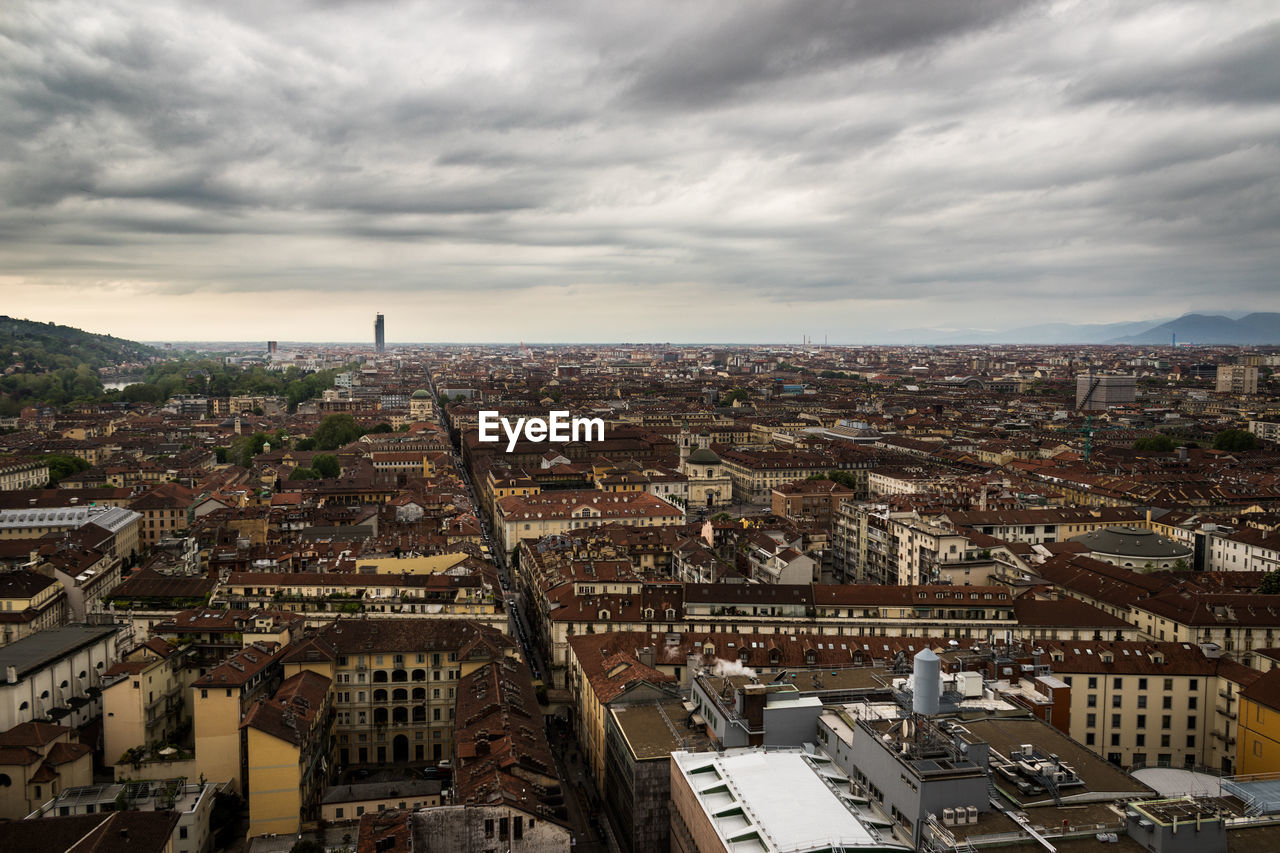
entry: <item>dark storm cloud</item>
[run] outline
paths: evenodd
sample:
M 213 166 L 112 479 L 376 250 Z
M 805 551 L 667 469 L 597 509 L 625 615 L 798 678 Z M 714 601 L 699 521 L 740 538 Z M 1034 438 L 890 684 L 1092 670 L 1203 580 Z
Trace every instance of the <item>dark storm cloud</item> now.
M 668 43 L 635 60 L 631 67 L 637 78 L 631 94 L 658 109 L 677 104 L 700 107 L 728 102 L 789 80 L 842 69 L 885 56 L 911 53 L 989 26 L 1010 15 L 1028 12 L 1031 5 L 1021 0 L 981 0 L 959 3 L 937 3 L 930 0 L 899 0 L 889 3 L 872 0 L 814 0 L 798 3 L 764 2 L 740 5 L 698 6 Z
M 1019 320 L 1038 300 L 1071 294 L 1091 305 L 1233 305 L 1277 308 L 1280 132 L 1280 8 L 1269 2 L 1026 3 L 1018 2 L 804 2 L 595 4 L 501 0 L 444 3 L 156 2 L 144 16 L 125 0 L 12 3 L 0 20 L 0 274 L 32 294 L 67 287 L 109 301 L 115 293 L 178 294 L 197 310 L 217 311 L 201 294 L 309 292 L 345 323 L 342 295 L 387 299 L 505 299 L 531 324 L 568 324 L 582 311 L 625 319 L 698 294 L 726 339 L 757 315 L 761 326 L 807 311 L 842 326 Z M 869 322 L 858 306 L 892 306 Z M 472 306 L 496 322 L 487 300 Z M 555 303 L 572 292 L 573 312 Z

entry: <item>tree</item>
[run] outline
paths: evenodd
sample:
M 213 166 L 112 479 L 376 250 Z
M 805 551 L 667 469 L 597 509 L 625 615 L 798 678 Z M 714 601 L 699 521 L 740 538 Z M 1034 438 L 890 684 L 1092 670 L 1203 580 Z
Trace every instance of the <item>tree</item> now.
M 747 401 L 750 396 L 749 392 L 743 388 L 737 388 L 727 394 L 721 401 L 723 405 L 731 405 L 735 402 L 740 401 Z
M 311 467 L 314 472 L 320 477 L 324 479 L 332 479 L 339 476 L 341 472 L 340 463 L 336 455 L 322 453 L 313 457 Z
M 288 477 L 289 480 L 312 480 L 319 479 L 319 476 L 313 469 L 304 467 L 295 467 Z
M 1271 595 L 1276 594 L 1280 594 L 1280 569 L 1269 573 L 1265 576 L 1256 591 L 1257 593 Z
M 303 438 L 296 442 L 295 449 L 299 451 L 310 451 L 315 449 L 316 443 L 313 438 Z
M 1215 450 L 1231 452 L 1248 451 L 1256 448 L 1258 441 L 1256 435 L 1245 430 L 1235 429 L 1230 429 L 1218 433 L 1215 438 L 1213 446 Z
M 290 853 L 326 853 L 326 848 L 321 844 L 313 840 L 307 839 L 303 839 L 295 843 L 290 850 Z
M 228 447 L 219 446 L 214 448 L 216 462 L 219 464 L 226 464 L 228 457 Z
M 61 479 L 91 467 L 87 461 L 78 457 L 66 454 L 47 454 L 41 458 L 49 467 L 51 485 L 56 485 Z
M 1134 449 L 1140 451 L 1165 452 L 1173 451 L 1175 446 L 1172 438 L 1166 435 L 1156 435 L 1138 438 L 1134 443 Z
M 383 434 L 392 433 L 393 429 L 389 423 L 385 422 L 380 422 L 372 428 L 369 432 L 373 434 Z
M 363 431 L 350 414 L 333 414 L 325 417 L 321 422 L 312 436 L 315 442 L 315 447 L 320 450 L 331 450 L 336 449 L 357 439 L 362 435 Z

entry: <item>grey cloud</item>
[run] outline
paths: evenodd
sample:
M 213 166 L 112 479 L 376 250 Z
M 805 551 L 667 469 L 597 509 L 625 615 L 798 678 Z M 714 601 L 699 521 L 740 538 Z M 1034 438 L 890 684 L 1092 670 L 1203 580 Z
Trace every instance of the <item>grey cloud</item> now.
M 314 291 L 316 298 L 479 294 L 517 298 L 534 287 L 622 317 L 654 308 L 654 292 L 698 293 L 714 317 L 758 310 L 761 326 L 805 311 L 851 323 L 859 300 L 904 306 L 903 327 L 962 312 L 1026 312 L 1033 300 L 1071 294 L 1127 309 L 1147 298 L 1196 300 L 1237 298 L 1276 308 L 1280 119 L 1274 90 L 1276 10 L 1251 0 L 1195 5 L 856 2 L 586 4 L 567 2 L 195 4 L 169 0 L 141 18 L 128 3 L 95 4 L 16 2 L 0 28 L 0 188 L 0 274 L 52 281 L 120 280 L 157 294 Z M 1222 29 L 1213 49 L 1183 50 L 1183 32 L 1153 26 L 1145 52 L 1129 49 L 1147 16 L 1197 14 Z M 550 295 L 530 322 L 572 324 Z
M 1252 29 L 1223 43 L 1207 49 L 1191 43 L 1170 51 L 1162 61 L 1140 66 L 1125 66 L 1112 73 L 1093 76 L 1074 88 L 1073 94 L 1081 100 L 1107 100 L 1148 101 L 1160 99 L 1214 103 L 1275 104 L 1280 95 L 1280 23 L 1273 22 Z

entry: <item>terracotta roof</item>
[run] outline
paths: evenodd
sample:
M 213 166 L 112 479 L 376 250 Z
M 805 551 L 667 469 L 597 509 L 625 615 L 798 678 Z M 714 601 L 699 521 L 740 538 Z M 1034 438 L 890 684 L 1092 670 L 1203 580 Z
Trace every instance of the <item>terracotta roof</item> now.
M 41 747 L 71 732 L 71 728 L 53 724 L 37 722 L 27 722 L 16 725 L 7 731 L 0 734 L 0 746 L 7 747 L 19 746 L 24 747 Z

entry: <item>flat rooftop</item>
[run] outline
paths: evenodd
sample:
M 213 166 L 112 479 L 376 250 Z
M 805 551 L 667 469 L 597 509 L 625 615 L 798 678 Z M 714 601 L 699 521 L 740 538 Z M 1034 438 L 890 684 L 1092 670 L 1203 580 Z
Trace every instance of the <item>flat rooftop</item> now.
M 638 761 L 665 760 L 675 751 L 703 752 L 710 748 L 710 740 L 707 736 L 705 725 L 687 725 L 691 715 L 682 702 L 674 700 L 613 707 L 610 712 L 620 732 Z
M 1099 800 L 1154 795 L 1153 790 L 1104 760 L 1056 729 L 1033 717 L 1021 716 L 955 721 L 969 732 L 965 739 L 971 742 L 987 741 L 992 751 L 1008 759 L 1017 752 L 1021 744 L 1033 744 L 1041 754 L 1055 754 L 1073 769 L 1084 784 L 1083 788 L 1067 788 L 1062 791 L 1062 800 L 1066 803 L 1091 799 Z M 996 778 L 996 783 L 1000 789 L 1024 807 L 1028 806 L 1052 804 L 1052 798 L 1042 794 L 1027 796 Z
M 74 626 L 46 629 L 0 648 L 0 674 L 10 667 L 14 667 L 20 680 L 24 675 L 38 670 L 85 646 L 90 645 L 116 633 L 119 626 Z
M 847 781 L 842 776 L 833 783 L 826 777 L 835 767 L 814 760 L 798 750 L 771 751 L 752 749 L 713 753 L 674 752 L 672 758 L 727 849 L 735 851 L 781 851 L 878 850 L 909 850 L 861 819 L 853 809 L 852 804 L 837 793 L 837 786 L 847 791 Z

